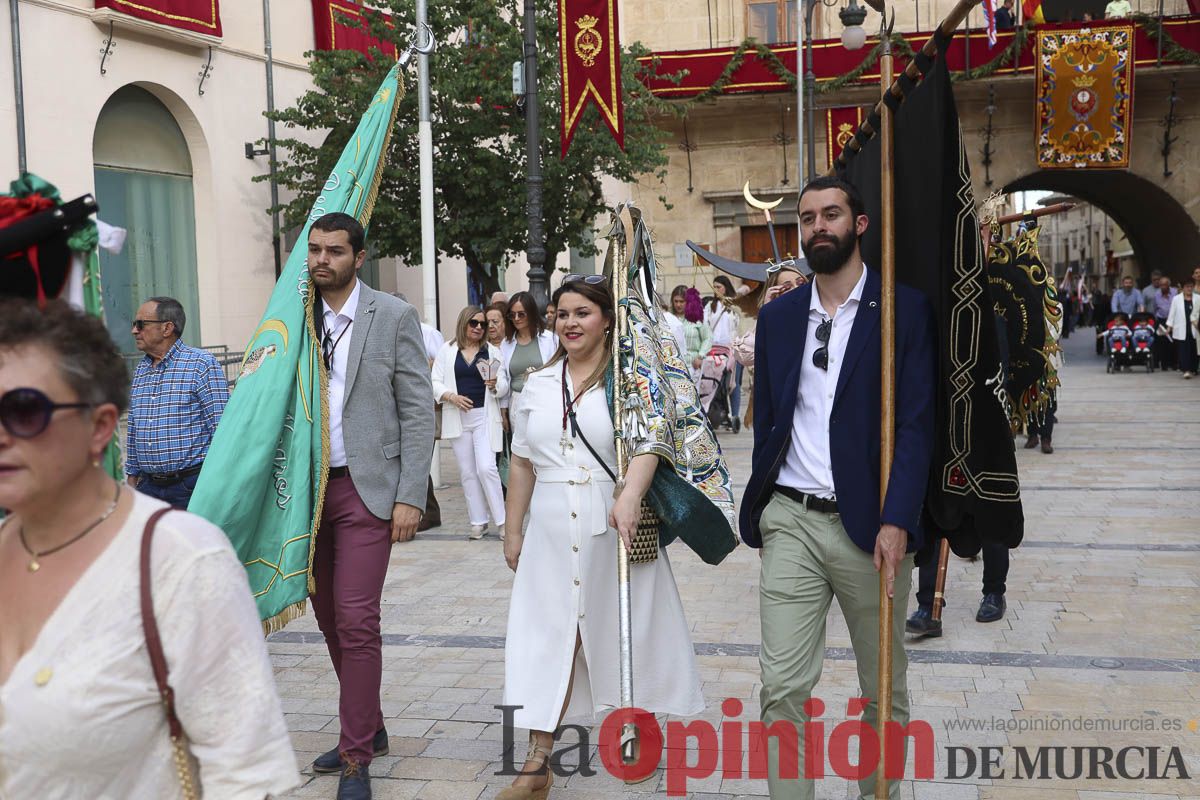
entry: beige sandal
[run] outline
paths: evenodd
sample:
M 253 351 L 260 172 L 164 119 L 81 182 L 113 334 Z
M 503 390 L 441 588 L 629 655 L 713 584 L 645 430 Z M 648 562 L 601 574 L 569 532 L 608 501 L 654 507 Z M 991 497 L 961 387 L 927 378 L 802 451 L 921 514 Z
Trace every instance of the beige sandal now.
M 531 733 L 526 761 L 540 761 L 541 765 L 536 772 L 546 771 L 547 781 L 545 785 L 537 789 L 524 786 L 511 786 L 504 789 L 496 796 L 495 800 L 546 800 L 553 784 L 553 774 L 548 767 L 548 763 L 553 751 L 537 744 Z M 522 774 L 530 774 L 523 771 Z

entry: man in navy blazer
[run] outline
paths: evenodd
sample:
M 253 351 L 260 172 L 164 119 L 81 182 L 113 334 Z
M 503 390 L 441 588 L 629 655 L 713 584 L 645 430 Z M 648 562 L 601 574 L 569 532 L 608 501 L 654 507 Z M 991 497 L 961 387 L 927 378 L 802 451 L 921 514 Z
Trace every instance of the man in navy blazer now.
M 805 705 L 819 679 L 824 655 L 826 617 L 834 595 L 846 619 L 858 667 L 861 695 L 869 699 L 863 721 L 875 728 L 877 717 L 879 570 L 885 571 L 888 595 L 897 599 L 893 617 L 893 721 L 908 724 L 907 663 L 903 647 L 905 604 L 911 585 L 912 558 L 922 541 L 920 522 L 933 443 L 936 344 L 932 310 L 925 296 L 908 286 L 895 286 L 895 453 L 886 496 L 880 503 L 880 424 L 881 416 L 880 275 L 863 264 L 858 241 L 869 224 L 857 189 L 839 178 L 823 177 L 807 183 L 799 199 L 800 240 L 815 280 L 762 307 L 756 329 L 753 469 L 741 506 L 741 536 L 748 545 L 763 549 L 760 582 L 762 719 L 768 726 L 782 720 L 797 725 L 800 745 L 772 736 L 769 748 L 769 784 L 772 798 L 813 798 L 813 782 L 804 779 L 802 722 L 808 718 Z M 859 782 L 863 797 L 874 793 L 874 776 Z

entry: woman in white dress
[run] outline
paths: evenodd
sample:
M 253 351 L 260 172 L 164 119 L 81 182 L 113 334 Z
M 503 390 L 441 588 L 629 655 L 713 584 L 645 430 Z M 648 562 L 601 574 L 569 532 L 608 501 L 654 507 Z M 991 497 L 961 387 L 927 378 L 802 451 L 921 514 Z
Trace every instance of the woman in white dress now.
M 205 520 L 182 511 L 168 512 L 157 525 L 150 560 L 152 606 L 186 743 L 186 764 L 177 765 L 145 638 L 140 605 L 140 551 L 146 519 L 167 505 L 115 482 L 100 464 L 128 398 L 129 373 L 101 321 L 54 300 L 41 312 L 32 301 L 0 301 L 0 506 L 12 512 L 0 529 L 0 797 L 75 800 L 79 798 L 265 798 L 297 786 L 300 778 L 276 690 L 259 619 L 242 565 L 223 532 Z M 185 774 L 194 792 L 184 791 Z
M 467 538 L 478 541 L 486 534 L 489 518 L 496 525 L 499 536 L 503 539 L 505 521 L 503 489 L 495 455 L 503 450 L 504 442 L 501 402 L 508 394 L 508 378 L 500 364 L 498 348 L 490 347 L 485 340 L 486 317 L 483 310 L 476 306 L 468 306 L 460 313 L 454 340 L 446 343 L 434 361 L 431 378 L 434 401 L 442 406 L 442 439 L 451 441 L 460 470 L 462 487 L 466 498 L 471 529 Z M 490 374 L 493 362 L 497 365 L 494 373 L 485 379 L 478 366 L 482 361 Z
M 497 800 L 545 798 L 554 777 L 545 769 L 555 730 L 564 719 L 585 721 L 620 706 L 617 588 L 617 535 L 628 545 L 660 456 L 636 453 L 629 463 L 623 491 L 614 502 L 613 482 L 588 446 L 614 470 L 613 425 L 604 391 L 613 322 L 613 301 L 609 290 L 593 276 L 568 276 L 554 295 L 560 349 L 546 367 L 529 375 L 514 414 L 513 458 L 507 506 L 508 519 L 517 520 L 504 544 L 507 563 L 515 571 L 506 638 L 504 704 L 517 706 L 514 723 L 530 730 L 530 749 L 523 773 Z M 687 623 L 665 550 L 660 550 L 656 562 L 631 566 L 633 680 L 638 707 L 650 712 L 686 716 L 702 711 L 703 698 Z M 520 523 L 529 511 L 529 529 L 522 535 Z

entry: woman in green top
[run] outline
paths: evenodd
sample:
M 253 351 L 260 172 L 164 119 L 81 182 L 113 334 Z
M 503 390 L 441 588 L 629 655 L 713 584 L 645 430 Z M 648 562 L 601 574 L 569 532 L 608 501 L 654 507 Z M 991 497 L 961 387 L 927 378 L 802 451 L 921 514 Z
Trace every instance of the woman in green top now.
M 674 288 L 671 295 L 672 309 L 676 317 L 683 323 L 686 349 L 685 361 L 694 382 L 699 382 L 701 365 L 712 346 L 712 334 L 710 328 L 703 320 L 703 305 L 699 292 L 694 288 L 679 285 Z
M 500 344 L 501 360 L 510 377 L 512 393 L 512 406 L 517 403 L 528 372 L 539 368 L 550 361 L 557 348 L 557 339 L 553 334 L 545 330 L 544 321 L 530 292 L 517 292 L 511 299 L 509 305 L 509 321 L 513 334 Z

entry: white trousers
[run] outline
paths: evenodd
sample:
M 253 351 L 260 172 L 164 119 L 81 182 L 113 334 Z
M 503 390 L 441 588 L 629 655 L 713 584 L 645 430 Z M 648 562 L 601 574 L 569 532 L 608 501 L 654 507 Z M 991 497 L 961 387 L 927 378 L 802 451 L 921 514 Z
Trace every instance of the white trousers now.
M 462 414 L 462 435 L 451 440 L 455 456 L 459 466 L 461 481 L 466 500 L 471 525 L 486 525 L 489 520 L 489 510 L 493 522 L 498 526 L 505 523 L 505 511 L 502 485 L 496 462 L 496 454 L 491 448 L 485 409 L 474 408 Z

